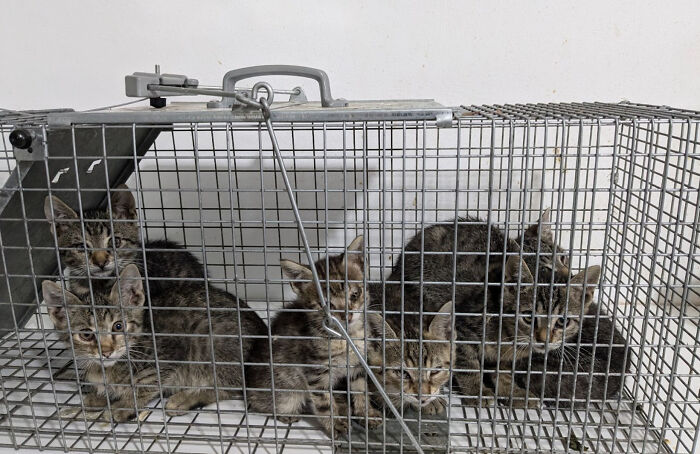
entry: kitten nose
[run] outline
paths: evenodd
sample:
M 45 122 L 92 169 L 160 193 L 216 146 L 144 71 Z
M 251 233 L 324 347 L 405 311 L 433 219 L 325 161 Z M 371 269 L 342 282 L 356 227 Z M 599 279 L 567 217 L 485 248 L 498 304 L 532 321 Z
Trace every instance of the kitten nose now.
M 542 328 L 537 331 L 537 340 L 540 342 L 546 342 L 547 336 L 547 328 Z
M 100 348 L 103 356 L 107 358 L 108 357 L 109 357 L 114 350 L 113 345 L 111 342 L 107 341 L 108 342 L 100 342 Z
M 91 257 L 91 261 L 96 265 L 103 269 L 107 263 L 108 259 L 108 255 L 106 251 L 97 251 L 93 253 Z

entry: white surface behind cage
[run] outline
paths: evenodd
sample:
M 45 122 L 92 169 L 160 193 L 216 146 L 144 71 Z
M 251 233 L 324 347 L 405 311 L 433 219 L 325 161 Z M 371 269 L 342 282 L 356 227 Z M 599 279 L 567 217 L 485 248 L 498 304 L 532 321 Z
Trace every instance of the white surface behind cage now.
M 696 75 L 700 72 L 700 31 L 696 25 L 700 4 L 693 0 L 675 1 L 672 5 L 652 0 L 557 2 L 542 0 L 524 2 L 504 1 L 360 1 L 345 2 L 309 1 L 232 2 L 227 0 L 209 1 L 205 8 L 183 0 L 101 2 L 74 0 L 69 2 L 8 0 L 4 2 L 0 41 L 8 45 L 0 78 L 1 107 L 22 109 L 56 107 L 90 108 L 117 103 L 123 99 L 123 75 L 138 71 L 150 71 L 157 62 L 165 72 L 184 73 L 207 84 L 220 84 L 225 70 L 254 65 L 277 63 L 297 64 L 321 68 L 329 73 L 334 96 L 350 99 L 434 98 L 447 105 L 514 102 L 604 101 L 615 102 L 621 99 L 699 109 L 700 101 Z M 310 83 L 303 86 L 317 99 L 317 88 Z

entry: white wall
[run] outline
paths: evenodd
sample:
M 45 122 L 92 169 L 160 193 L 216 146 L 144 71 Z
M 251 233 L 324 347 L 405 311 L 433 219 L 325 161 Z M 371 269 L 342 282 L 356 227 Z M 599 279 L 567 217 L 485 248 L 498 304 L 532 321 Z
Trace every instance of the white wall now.
M 4 0 L 0 17 L 0 39 L 3 51 L 0 75 L 0 107 L 19 109 L 57 107 L 89 108 L 123 101 L 123 76 L 134 71 L 150 70 L 158 62 L 164 71 L 185 73 L 207 84 L 219 84 L 225 70 L 251 65 L 275 63 L 298 64 L 323 68 L 330 74 L 335 95 L 349 99 L 432 98 L 447 104 L 628 100 L 700 109 L 700 89 L 696 80 L 700 70 L 700 2 L 691 0 L 673 2 L 673 7 L 654 0 L 614 1 L 369 1 L 351 2 L 317 1 L 296 2 L 278 1 L 233 2 L 229 1 L 48 1 Z

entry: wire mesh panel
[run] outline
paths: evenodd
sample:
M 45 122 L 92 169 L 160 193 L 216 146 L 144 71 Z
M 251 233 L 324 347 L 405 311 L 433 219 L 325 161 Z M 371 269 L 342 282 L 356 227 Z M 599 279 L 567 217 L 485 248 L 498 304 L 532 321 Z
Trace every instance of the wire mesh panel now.
M 699 226 L 700 152 L 697 147 L 699 115 L 693 112 L 633 104 L 542 104 L 456 107 L 449 128 L 435 120 L 275 121 L 273 133 L 283 159 L 279 161 L 264 122 L 82 122 L 59 127 L 34 118 L 31 125 L 47 146 L 39 159 L 14 162 L 8 137 L 18 122 L 7 116 L 0 125 L 4 204 L 16 203 L 17 210 L 2 212 L 2 370 L 0 444 L 11 447 L 100 452 L 332 452 L 417 452 L 403 422 L 424 452 L 694 452 L 698 444 L 700 344 Z M 334 323 L 345 329 L 374 374 L 369 375 Z M 323 297 L 319 297 L 304 244 L 310 246 Z M 22 179 L 22 165 L 36 177 Z

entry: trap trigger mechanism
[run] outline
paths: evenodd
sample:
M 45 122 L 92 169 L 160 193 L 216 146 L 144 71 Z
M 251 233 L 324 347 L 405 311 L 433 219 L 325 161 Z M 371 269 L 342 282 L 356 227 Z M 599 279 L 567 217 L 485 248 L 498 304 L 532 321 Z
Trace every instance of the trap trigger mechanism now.
M 155 65 L 155 72 L 134 72 L 133 74 L 125 76 L 125 86 L 126 96 L 131 97 L 143 97 L 150 98 L 150 105 L 156 108 L 160 108 L 166 106 L 166 101 L 165 96 L 181 96 L 191 94 L 186 92 L 179 93 L 174 90 L 168 90 L 168 88 L 178 89 L 197 88 L 200 82 L 196 79 L 190 78 L 185 75 L 162 73 L 160 71 L 160 65 Z

